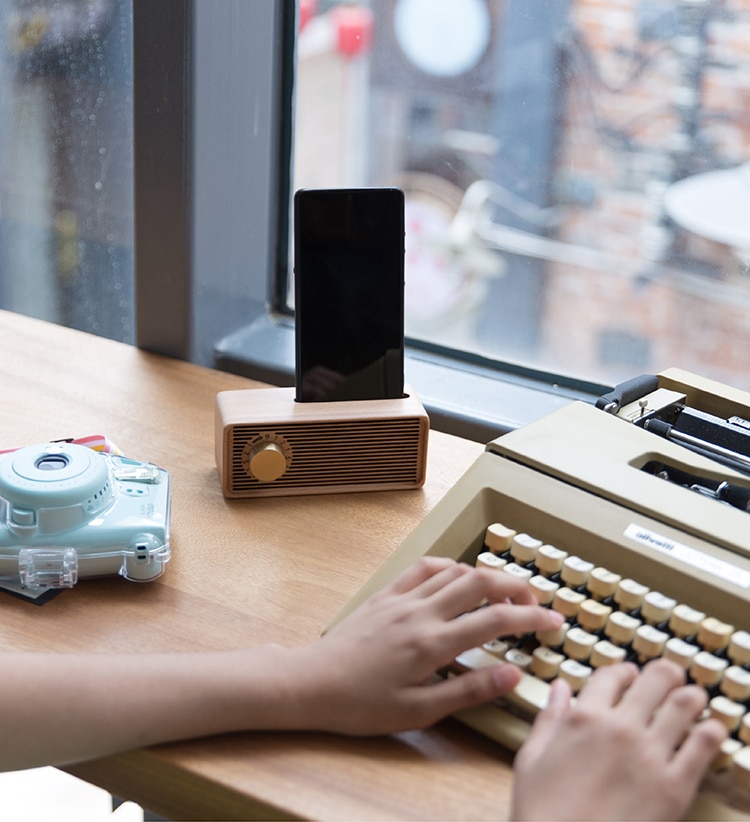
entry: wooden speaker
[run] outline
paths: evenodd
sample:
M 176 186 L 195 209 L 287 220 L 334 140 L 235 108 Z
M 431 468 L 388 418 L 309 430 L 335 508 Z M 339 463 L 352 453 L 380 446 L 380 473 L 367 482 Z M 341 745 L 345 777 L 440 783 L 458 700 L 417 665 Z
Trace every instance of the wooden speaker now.
M 420 488 L 425 480 L 429 419 L 419 400 L 407 388 L 404 397 L 396 399 L 308 403 L 296 402 L 294 387 L 220 392 L 216 398 L 216 460 L 224 497 L 238 498 Z

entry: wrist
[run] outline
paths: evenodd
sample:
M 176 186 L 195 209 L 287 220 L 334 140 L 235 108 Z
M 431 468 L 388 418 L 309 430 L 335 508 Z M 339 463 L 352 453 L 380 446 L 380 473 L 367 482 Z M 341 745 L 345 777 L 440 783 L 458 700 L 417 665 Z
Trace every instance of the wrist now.
M 332 679 L 319 659 L 314 645 L 292 648 L 269 644 L 243 650 L 222 652 L 216 661 L 225 673 L 217 680 L 223 684 L 216 696 L 217 708 L 213 718 L 227 726 L 219 730 L 334 730 L 336 696 L 329 686 Z
M 277 696 L 277 723 L 274 728 L 282 730 L 296 730 L 305 731 L 316 730 L 335 731 L 334 721 L 335 717 L 334 705 L 336 699 L 330 686 L 332 679 L 317 652 L 316 644 L 291 649 L 275 647 L 272 654 L 271 680 L 269 686 Z

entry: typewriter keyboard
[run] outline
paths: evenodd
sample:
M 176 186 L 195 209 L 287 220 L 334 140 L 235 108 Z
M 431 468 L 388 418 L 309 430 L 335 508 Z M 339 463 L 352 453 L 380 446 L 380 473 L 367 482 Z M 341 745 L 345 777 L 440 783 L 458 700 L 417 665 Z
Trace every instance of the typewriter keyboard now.
M 730 733 L 713 765 L 714 773 L 725 772 L 738 788 L 750 791 L 750 634 L 665 594 L 590 561 L 579 555 L 496 523 L 489 526 L 475 564 L 526 579 L 539 602 L 566 615 L 560 629 L 511 638 L 501 638 L 459 655 L 450 671 L 457 673 L 505 660 L 521 668 L 523 678 L 515 690 L 498 704 L 504 709 L 503 718 L 494 727 L 483 717 L 479 729 L 510 747 L 519 747 L 524 733 L 514 740 L 509 714 L 529 721 L 546 704 L 550 682 L 558 676 L 567 680 L 575 694 L 585 688 L 588 679 L 597 668 L 626 660 L 642 665 L 656 657 L 667 657 L 684 668 L 688 680 L 705 688 L 709 698 L 707 711 L 725 725 Z

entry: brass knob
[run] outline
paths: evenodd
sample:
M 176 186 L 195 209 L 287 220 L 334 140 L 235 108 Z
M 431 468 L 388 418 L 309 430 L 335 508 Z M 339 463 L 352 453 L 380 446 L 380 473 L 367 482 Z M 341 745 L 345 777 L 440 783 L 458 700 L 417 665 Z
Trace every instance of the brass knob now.
M 248 462 L 248 466 L 252 475 L 262 482 L 272 482 L 280 477 L 285 473 L 287 465 L 285 456 L 280 446 L 273 442 L 266 442 L 252 449 Z

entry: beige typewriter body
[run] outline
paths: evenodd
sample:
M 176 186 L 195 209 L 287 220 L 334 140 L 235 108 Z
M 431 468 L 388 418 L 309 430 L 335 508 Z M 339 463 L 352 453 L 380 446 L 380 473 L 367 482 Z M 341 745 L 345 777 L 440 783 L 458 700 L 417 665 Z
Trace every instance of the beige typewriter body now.
M 623 407 L 616 416 L 580 402 L 575 402 L 541 419 L 490 442 L 481 456 L 349 604 L 338 620 L 423 555 L 447 556 L 473 565 L 483 548 L 484 534 L 489 524 L 499 522 L 600 565 L 744 630 L 750 631 L 750 513 L 706 497 L 640 470 L 650 460 L 659 460 L 691 472 L 750 488 L 750 478 L 627 422 L 631 416 L 644 412 L 645 402 Z M 658 392 L 648 401 L 659 402 L 677 392 L 687 397 L 687 403 L 721 416 L 738 415 L 750 420 L 750 395 L 674 369 L 660 374 Z M 526 738 L 534 712 L 524 715 L 523 705 L 495 703 L 460 713 L 458 719 L 515 750 Z M 693 818 L 750 818 L 735 812 L 738 806 L 750 812 L 750 791 L 738 793 L 724 775 L 713 775 L 691 814 Z

